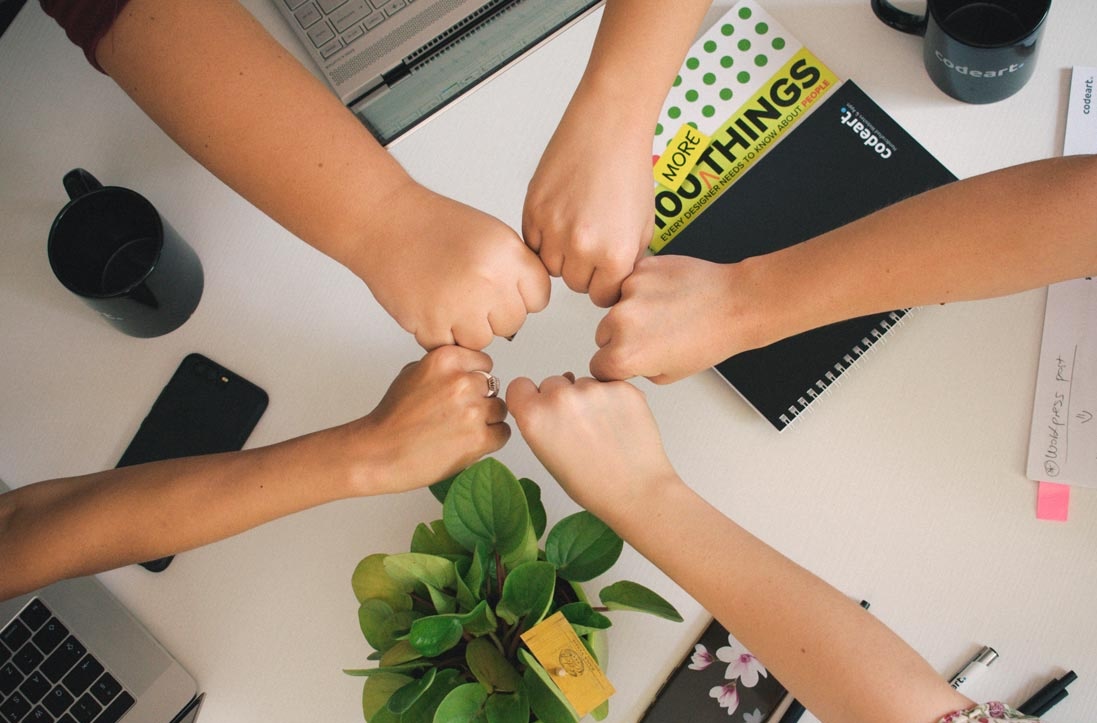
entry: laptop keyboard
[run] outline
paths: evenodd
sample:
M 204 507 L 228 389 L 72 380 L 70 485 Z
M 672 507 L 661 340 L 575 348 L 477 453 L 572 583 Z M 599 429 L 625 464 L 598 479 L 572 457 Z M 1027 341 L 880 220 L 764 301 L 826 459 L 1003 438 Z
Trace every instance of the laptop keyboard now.
M 0 633 L 0 722 L 9 723 L 115 723 L 133 706 L 134 699 L 48 608 L 40 599 L 34 598 Z
M 406 7 L 411 0 L 282 0 L 317 51 L 323 59 L 329 58 L 342 48 L 350 45 L 390 17 Z

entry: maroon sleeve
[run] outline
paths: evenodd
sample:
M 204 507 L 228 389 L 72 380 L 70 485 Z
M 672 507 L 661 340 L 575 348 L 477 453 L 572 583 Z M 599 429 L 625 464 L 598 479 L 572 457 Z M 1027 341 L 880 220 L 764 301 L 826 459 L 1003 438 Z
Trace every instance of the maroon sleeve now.
M 95 56 L 98 43 L 107 32 L 126 4 L 127 0 L 39 0 L 45 12 L 56 20 L 65 31 L 71 41 L 82 48 L 89 62 L 100 72 L 104 72 L 96 60 Z

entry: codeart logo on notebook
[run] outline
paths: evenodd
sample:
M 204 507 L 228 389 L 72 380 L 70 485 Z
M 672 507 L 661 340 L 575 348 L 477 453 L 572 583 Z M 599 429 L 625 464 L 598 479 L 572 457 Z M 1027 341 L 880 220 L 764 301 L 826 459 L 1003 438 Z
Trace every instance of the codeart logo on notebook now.
M 897 147 L 850 103 L 847 103 L 840 108 L 841 123 L 847 127 L 863 141 L 864 145 L 871 148 L 883 159 L 890 159 Z

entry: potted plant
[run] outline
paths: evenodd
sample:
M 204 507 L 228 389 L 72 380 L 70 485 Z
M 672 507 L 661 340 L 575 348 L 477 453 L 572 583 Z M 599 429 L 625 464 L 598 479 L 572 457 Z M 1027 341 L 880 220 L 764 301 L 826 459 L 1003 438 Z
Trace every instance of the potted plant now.
M 619 557 L 624 543 L 609 527 L 584 510 L 558 521 L 539 545 L 547 524 L 539 486 L 529 479 L 519 479 L 498 461 L 489 457 L 430 489 L 443 504 L 442 518 L 416 526 L 408 553 L 368 555 L 356 566 L 351 583 L 359 604 L 359 624 L 379 666 L 344 671 L 351 675 L 366 677 L 362 698 L 364 718 L 371 723 L 577 723 L 579 716 L 546 671 L 523 646 L 520 635 L 559 610 L 597 663 L 604 668 L 607 662 L 606 631 L 612 623 L 603 613 L 613 610 L 642 611 L 675 621 L 682 619 L 674 607 L 654 592 L 634 582 L 620 581 L 600 590 L 600 605 L 592 605 L 580 584 L 608 571 Z M 608 713 L 608 701 L 590 713 L 602 721 Z

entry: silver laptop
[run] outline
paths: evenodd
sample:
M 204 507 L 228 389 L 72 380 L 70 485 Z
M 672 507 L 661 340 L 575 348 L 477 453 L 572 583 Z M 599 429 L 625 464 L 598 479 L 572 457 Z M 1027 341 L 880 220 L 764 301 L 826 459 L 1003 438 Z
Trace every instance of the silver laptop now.
M 7 601 L 0 602 L 0 721 L 83 723 L 181 723 L 195 718 L 200 702 L 195 681 L 94 576 L 64 581 Z M 0 494 L 9 489 L 0 480 Z
M 604 0 L 361 0 L 272 0 L 326 77 L 333 90 L 385 146 L 481 82 L 518 59 L 600 5 Z

